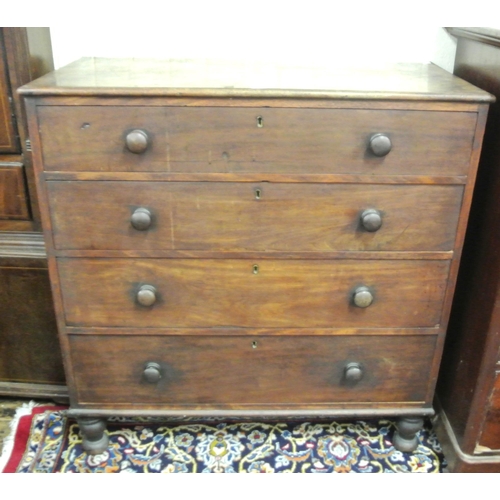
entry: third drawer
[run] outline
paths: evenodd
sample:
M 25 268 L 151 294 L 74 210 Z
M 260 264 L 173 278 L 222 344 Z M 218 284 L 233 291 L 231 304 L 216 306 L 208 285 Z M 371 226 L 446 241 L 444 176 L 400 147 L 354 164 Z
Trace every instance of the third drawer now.
M 376 327 L 397 328 L 434 327 L 439 325 L 449 269 L 449 260 L 343 260 L 203 259 L 152 259 L 58 258 L 58 269 L 67 326 L 165 328 L 229 327 L 258 328 L 363 328 Z

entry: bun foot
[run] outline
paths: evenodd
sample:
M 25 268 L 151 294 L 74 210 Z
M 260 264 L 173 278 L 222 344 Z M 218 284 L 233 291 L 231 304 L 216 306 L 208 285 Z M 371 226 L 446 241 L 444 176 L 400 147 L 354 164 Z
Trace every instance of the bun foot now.
M 406 417 L 398 420 L 396 424 L 397 431 L 395 433 L 393 439 L 393 444 L 396 449 L 402 452 L 411 452 L 415 450 L 419 443 L 418 439 L 416 435 L 423 427 L 423 418 L 417 417 L 414 418 Z
M 105 432 L 106 428 L 106 422 L 104 419 L 96 418 L 78 418 L 77 420 L 82 438 L 82 444 L 83 448 L 88 454 L 95 455 L 102 453 L 108 448 L 109 442 L 108 436 Z

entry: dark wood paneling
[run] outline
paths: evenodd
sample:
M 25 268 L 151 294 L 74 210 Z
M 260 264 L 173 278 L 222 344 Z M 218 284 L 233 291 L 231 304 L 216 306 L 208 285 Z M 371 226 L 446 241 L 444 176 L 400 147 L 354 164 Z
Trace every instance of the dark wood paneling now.
M 453 428 L 450 423 L 445 412 L 436 400 L 438 414 L 433 421 L 433 426 L 442 448 L 444 454 L 446 458 L 447 467 L 447 471 L 458 473 L 500 473 L 500 457 L 496 454 L 488 453 L 481 455 L 476 453 L 475 455 L 463 452 L 456 439 Z
M 390 338 L 342 337 L 297 337 L 263 338 L 234 337 L 212 338 L 188 337 L 147 337 L 71 336 L 70 342 L 79 403 L 96 402 L 107 404 L 167 404 L 191 406 L 247 405 L 316 404 L 391 401 L 402 405 L 406 402 L 424 400 L 427 384 L 427 373 L 430 367 L 436 337 L 394 337 Z M 346 381 L 345 367 L 352 362 L 360 363 L 364 375 L 358 383 Z M 161 379 L 156 383 L 148 383 L 143 373 L 147 362 L 155 362 L 160 365 Z
M 20 148 L 17 136 L 17 132 L 13 110 L 11 102 L 12 98 L 12 94 L 8 77 L 6 58 L 6 51 L 1 28 L 0 31 L 0 153 L 20 153 Z
M 443 113 L 417 111 L 239 108 L 128 107 L 69 106 L 44 106 L 39 108 L 40 128 L 43 141 L 44 168 L 48 171 L 144 171 L 207 172 L 340 173 L 381 175 L 405 173 L 419 175 L 458 175 L 467 173 L 471 151 L 471 137 L 477 120 L 474 113 Z M 141 154 L 130 153 L 125 146 L 125 136 L 134 129 L 143 129 L 149 136 L 148 150 Z M 376 157 L 367 150 L 371 135 L 382 132 L 391 138 L 393 149 L 386 157 Z M 263 120 L 261 129 L 256 125 L 259 115 Z
M 5 27 L 0 29 L 3 35 L 6 49 L 6 59 L 8 67 L 8 76 L 12 92 L 13 106 L 22 151 L 24 159 L 24 164 L 30 203 L 30 211 L 34 221 L 34 225 L 30 230 L 40 230 L 40 216 L 31 161 L 31 152 L 27 145 L 28 132 L 24 99 L 17 91 L 19 87 L 53 70 L 53 61 L 49 27 L 43 27 Z
M 12 381 L 4 382 L 0 381 L 0 395 L 10 397 L 20 398 L 24 397 L 29 398 L 35 398 L 41 400 L 50 399 L 57 403 L 65 405 L 69 405 L 69 400 L 67 387 L 63 385 L 37 383 L 13 382 Z
M 37 266 L 37 259 L 24 258 L 23 262 L 27 267 L 10 267 L 9 262 L 0 257 L 0 329 L 0 381 L 64 384 L 64 375 L 52 301 L 52 297 L 47 270 L 41 262 L 36 268 L 28 265 Z
M 500 106 L 496 103 L 490 107 L 481 158 L 458 281 L 439 380 L 438 392 L 441 403 L 450 423 L 450 427 L 462 452 L 473 455 L 476 449 L 494 380 L 499 341 L 500 309 L 500 256 L 498 252 L 500 241 L 500 232 L 494 229 L 500 225 L 500 212 L 498 202 L 500 187 Z M 495 95 L 500 97 L 500 50 L 494 46 L 459 36 L 454 73 Z M 500 442 L 494 447 L 500 448 Z
M 203 260 L 157 259 L 57 259 L 67 324 L 75 326 L 184 327 L 224 326 L 263 327 L 313 327 L 317 328 L 354 327 L 431 327 L 439 324 L 443 298 L 448 276 L 449 261 L 367 261 L 345 260 L 336 261 L 286 260 L 267 261 L 234 259 Z M 135 301 L 140 285 L 150 284 L 157 289 L 158 302 L 149 308 L 141 306 Z M 369 287 L 376 299 L 366 310 L 352 305 L 352 293 L 361 285 Z M 254 273 L 254 265 L 258 265 L 258 274 Z
M 0 155 L 0 394 L 25 397 L 59 397 L 66 394 L 61 352 L 58 341 L 54 309 L 48 275 L 46 254 L 41 233 L 32 233 L 41 230 L 31 162 L 31 152 L 28 146 L 28 133 L 23 99 L 16 91 L 18 87 L 53 69 L 49 28 L 1 27 L 0 32 L 0 153 L 9 150 L 1 147 L 3 136 L 4 119 L 10 122 L 10 141 L 17 155 Z
M 500 453 L 500 372 L 496 372 L 495 384 L 490 395 L 484 423 L 479 441 L 479 445 L 492 449 L 497 449 Z
M 361 185 L 188 182 L 138 182 L 47 182 L 56 249 L 157 251 L 169 250 L 246 251 L 302 251 L 327 252 L 347 250 L 354 251 L 448 251 L 453 249 L 463 190 L 462 186 L 397 186 Z M 382 226 L 377 232 L 369 232 L 361 225 L 360 216 L 365 209 L 377 209 L 381 214 Z M 151 212 L 151 226 L 146 230 L 135 230 L 130 221 L 132 215 L 140 206 Z
M 30 27 L 26 28 L 4 27 L 0 29 L 4 41 L 8 78 L 12 92 L 13 105 L 15 112 L 18 130 L 22 144 L 22 148 L 25 153 L 25 141 L 28 137 L 28 133 L 23 98 L 17 93 L 17 89 L 44 74 L 53 70 L 53 62 L 49 28 L 43 27 Z
M 0 158 L 0 219 L 14 219 L 21 220 L 30 218 L 24 174 L 24 170 L 23 166 L 3 166 Z

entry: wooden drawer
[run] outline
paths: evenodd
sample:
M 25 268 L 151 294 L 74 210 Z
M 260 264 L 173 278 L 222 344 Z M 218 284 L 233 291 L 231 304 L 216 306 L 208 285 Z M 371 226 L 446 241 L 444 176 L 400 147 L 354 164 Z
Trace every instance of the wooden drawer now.
M 266 108 L 107 106 L 42 106 L 38 108 L 45 169 L 49 171 L 136 171 L 312 173 L 454 175 L 465 175 L 468 171 L 476 118 L 476 113 L 385 110 Z M 392 150 L 386 157 L 378 157 L 368 151 L 370 136 L 377 133 L 388 134 L 392 143 Z M 137 128 L 148 134 L 148 148 L 139 155 L 128 151 L 125 145 L 126 135 Z
M 84 259 L 61 258 L 57 260 L 67 325 L 73 326 L 166 328 L 171 327 L 296 327 L 319 328 L 352 327 L 433 327 L 440 323 L 442 305 L 450 261 L 327 260 L 163 259 Z M 373 303 L 364 309 L 353 304 L 353 293 L 361 286 L 367 286 L 374 297 Z M 138 305 L 137 294 L 143 285 L 150 285 L 156 288 L 156 303 L 149 307 Z
M 453 249 L 463 186 L 456 186 L 299 184 L 194 182 L 91 182 L 54 181 L 47 183 L 55 246 L 59 249 L 160 251 L 165 250 L 250 251 L 319 251 L 323 252 L 349 250 L 431 251 Z M 374 232 L 367 231 L 361 224 L 360 215 L 367 209 L 378 209 L 382 218 L 382 227 Z M 141 206 L 151 213 L 151 226 L 146 230 L 136 230 L 131 224 L 131 216 Z
M 70 348 L 79 406 L 89 403 L 128 405 L 138 404 L 194 406 L 283 405 L 306 404 L 333 405 L 341 403 L 410 402 L 421 402 L 425 401 L 436 338 L 432 336 L 348 337 L 238 337 L 154 336 L 148 337 L 96 336 L 88 335 L 70 335 Z M 148 382 L 143 371 L 150 361 L 158 364 L 161 378 L 156 382 Z M 349 363 L 358 363 L 363 377 L 358 382 L 346 380 L 346 368 Z
M 30 218 L 28 206 L 27 195 L 24 177 L 24 166 L 4 166 L 0 164 L 0 219 L 12 219 L 25 220 Z

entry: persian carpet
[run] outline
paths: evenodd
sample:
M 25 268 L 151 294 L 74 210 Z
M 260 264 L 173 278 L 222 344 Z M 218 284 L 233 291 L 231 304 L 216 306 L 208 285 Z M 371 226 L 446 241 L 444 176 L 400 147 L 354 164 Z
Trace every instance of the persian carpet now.
M 412 453 L 403 453 L 393 449 L 391 438 L 396 426 L 391 420 L 281 422 L 261 421 L 230 421 L 222 419 L 173 419 L 145 418 L 139 419 L 117 418 L 108 420 L 109 449 L 100 455 L 90 456 L 83 451 L 77 423 L 67 418 L 65 410 L 59 407 L 33 407 L 29 415 L 20 417 L 8 455 L 3 458 L 5 465 L 3 472 L 31 473 L 282 473 L 409 473 L 415 472 L 432 473 L 442 472 L 446 464 L 440 446 L 429 421 L 419 435 L 419 447 Z

